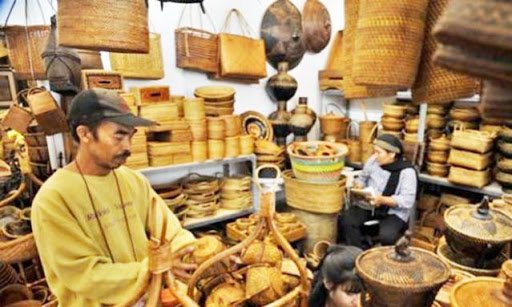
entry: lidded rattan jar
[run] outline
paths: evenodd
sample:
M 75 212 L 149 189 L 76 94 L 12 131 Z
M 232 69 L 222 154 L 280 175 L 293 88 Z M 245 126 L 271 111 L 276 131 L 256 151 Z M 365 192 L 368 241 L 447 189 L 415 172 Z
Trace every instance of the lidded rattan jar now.
M 485 261 L 491 260 L 495 258 L 499 255 L 506 243 L 512 241 L 512 218 L 503 212 L 489 207 L 488 199 L 484 198 L 479 206 L 468 204 L 457 205 L 449 208 L 445 211 L 444 216 L 446 227 L 445 237 L 448 244 L 453 251 L 471 258 L 475 260 L 475 267 L 479 267 L 483 266 Z
M 450 267 L 435 254 L 419 248 L 409 247 L 411 232 L 407 231 L 405 236 L 398 240 L 395 246 L 379 247 L 367 250 L 356 258 L 356 271 L 365 284 L 365 292 L 362 296 L 362 306 L 382 307 L 413 306 L 431 306 L 438 291 L 451 275 Z

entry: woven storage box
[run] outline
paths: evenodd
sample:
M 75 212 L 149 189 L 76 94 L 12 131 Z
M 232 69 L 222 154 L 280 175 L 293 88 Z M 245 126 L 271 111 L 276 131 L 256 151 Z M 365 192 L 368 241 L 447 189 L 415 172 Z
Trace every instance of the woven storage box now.
M 170 90 L 169 86 L 164 86 L 156 86 L 134 87 L 129 90 L 135 95 L 136 101 L 138 105 L 158 103 L 167 103 L 172 102 L 170 97 Z
M 447 104 L 456 99 L 473 96 L 476 92 L 477 86 L 476 80 L 467 75 L 455 72 L 434 64 L 433 59 L 434 53 L 437 48 L 437 43 L 432 33 L 433 27 L 445 9 L 449 0 L 437 0 L 435 1 L 429 1 L 425 40 L 422 51 L 419 69 L 415 83 L 411 90 L 414 103 L 421 103 L 425 102 L 431 104 Z
M 173 103 L 158 103 L 156 104 L 149 104 L 140 106 L 140 117 L 148 119 L 160 123 L 161 125 L 165 125 L 178 119 L 179 119 L 179 114 L 177 104 Z
M 359 15 L 357 25 L 352 73 L 355 84 L 383 86 L 399 88 L 410 88 L 416 77 L 423 42 L 428 0 L 397 0 L 393 1 L 381 0 L 360 0 Z
M 190 142 L 148 142 L 148 152 L 151 156 L 160 155 L 186 154 L 190 153 Z
M 110 90 L 117 90 L 122 91 L 124 86 L 123 78 L 121 74 L 112 71 L 96 70 L 82 70 L 82 87 L 84 90 L 87 89 L 102 88 Z
M 474 170 L 484 170 L 489 166 L 492 161 L 492 151 L 486 154 L 482 154 L 471 152 L 461 150 L 451 149 L 450 154 L 448 159 L 448 163 L 453 166 L 458 166 Z
M 172 155 L 160 156 L 154 156 L 150 154 L 148 154 L 149 165 L 153 167 L 170 165 L 173 164 L 173 157 Z
M 328 214 L 340 212 L 343 207 L 345 192 L 346 179 L 343 177 L 337 181 L 330 183 L 316 183 L 298 179 L 294 176 L 292 170 L 287 170 L 283 172 L 284 181 L 286 192 L 286 201 L 287 205 L 294 208 L 311 212 Z
M 364 98 L 395 95 L 396 91 L 395 89 L 372 87 L 368 87 L 355 84 L 353 78 L 353 63 L 356 41 L 356 31 L 359 14 L 359 10 L 360 0 L 347 0 L 345 3 L 345 27 L 342 44 L 342 50 L 341 69 L 343 72 L 343 79 L 341 82 L 343 89 L 345 98 L 349 99 Z
M 64 111 L 59 106 L 49 91 L 39 88 L 35 88 L 28 91 L 26 99 L 36 120 L 46 135 L 51 135 L 69 131 L 69 129 Z
M 2 125 L 6 128 L 10 128 L 22 133 L 26 132 L 30 124 L 34 118 L 32 114 L 28 108 L 20 107 L 16 99 L 7 112 L 2 120 Z
M 204 30 L 187 27 L 175 29 L 176 64 L 177 67 L 202 71 L 205 72 L 214 73 L 218 71 L 218 38 L 216 34 Z
M 490 169 L 479 171 L 471 170 L 463 168 L 451 166 L 449 173 L 448 180 L 453 183 L 458 184 L 479 188 L 482 188 L 489 184 L 491 180 L 491 173 Z
M 294 143 L 288 146 L 287 151 L 290 157 L 291 163 L 294 174 L 298 179 L 317 182 L 336 182 L 340 178 L 342 169 L 344 168 L 345 157 L 348 152 L 347 146 L 343 144 L 318 141 L 306 142 Z M 295 153 L 295 149 L 300 143 L 310 148 L 315 148 L 326 145 L 334 147 L 335 154 L 327 156 L 304 156 Z
M 26 27 L 22 26 L 9 26 L 4 28 L 6 44 L 9 51 L 9 60 L 15 71 L 16 79 L 23 80 L 33 79 L 46 80 L 46 71 L 43 59 L 41 58 L 41 54 L 44 50 L 48 38 L 50 33 L 50 26 L 39 25 L 37 26 L 30 26 Z M 28 34 L 28 42 L 27 39 L 27 32 Z M 32 77 L 32 71 L 34 75 Z
M 157 33 L 150 33 L 149 40 L 149 53 L 146 54 L 142 53 L 110 53 L 110 59 L 112 70 L 120 72 L 125 78 L 132 79 L 160 79 L 164 77 L 164 70 L 161 43 L 161 36 Z
M 492 149 L 494 140 L 496 136 L 496 134 L 488 132 L 468 129 L 469 130 L 454 130 L 450 144 L 453 147 L 460 149 L 481 153 L 485 153 Z
M 145 1 L 141 0 L 124 1 L 108 0 L 95 0 L 87 1 L 61 0 L 59 3 L 59 9 L 57 14 L 58 24 L 58 33 L 59 45 L 83 49 L 116 52 L 148 53 L 149 49 L 148 13 Z

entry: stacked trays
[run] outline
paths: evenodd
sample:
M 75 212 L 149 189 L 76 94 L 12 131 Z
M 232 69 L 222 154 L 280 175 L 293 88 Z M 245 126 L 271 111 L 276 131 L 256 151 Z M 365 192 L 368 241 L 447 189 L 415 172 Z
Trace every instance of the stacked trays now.
M 380 132 L 382 134 L 390 134 L 394 135 L 400 139 L 404 138 L 402 132 L 405 126 L 405 119 L 407 108 L 407 106 L 403 105 L 394 104 L 390 104 L 386 103 L 388 104 L 384 104 L 384 110 L 383 115 L 381 119 L 381 123 L 382 129 Z
M 207 116 L 217 116 L 228 115 L 233 114 L 234 110 L 235 96 L 235 92 L 234 88 L 226 86 L 203 86 L 195 89 L 194 93 L 195 97 L 204 98 L 205 110 Z
M 285 150 L 281 148 L 273 142 L 264 140 L 256 140 L 254 144 L 254 152 L 257 158 L 257 166 L 268 164 L 273 164 L 277 166 L 282 170 L 285 168 Z
M 185 221 L 188 207 L 186 203 L 187 195 L 183 193 L 183 188 L 182 190 L 181 184 L 175 184 L 165 187 L 155 187 L 155 190 L 159 195 L 166 203 L 169 208 L 180 221 L 182 224 Z
M 148 158 L 147 147 L 146 130 L 140 126 L 137 131 L 132 138 L 131 155 L 127 160 L 125 165 L 131 168 L 136 169 L 144 168 L 149 166 L 149 160 Z
M 497 148 L 500 156 L 497 160 L 497 165 L 498 171 L 496 174 L 495 178 L 498 183 L 500 183 L 505 193 L 512 193 L 512 129 L 504 127 L 499 133 L 499 138 L 497 142 Z
M 220 206 L 225 209 L 234 209 L 238 210 L 248 208 L 252 206 L 251 177 L 245 176 L 241 177 L 227 177 L 223 178 L 221 182 L 220 201 Z
M 215 215 L 219 207 L 220 195 L 220 186 L 219 179 L 215 177 L 203 176 L 198 174 L 192 173 L 183 180 L 182 183 L 183 190 L 187 197 L 186 203 L 188 208 L 187 217 L 193 218 L 197 218 Z
M 450 151 L 450 139 L 444 135 L 439 137 L 433 136 L 429 137 L 429 145 L 427 155 L 427 161 L 426 165 L 428 174 L 433 176 L 444 177 L 448 177 L 449 165 L 447 164 Z

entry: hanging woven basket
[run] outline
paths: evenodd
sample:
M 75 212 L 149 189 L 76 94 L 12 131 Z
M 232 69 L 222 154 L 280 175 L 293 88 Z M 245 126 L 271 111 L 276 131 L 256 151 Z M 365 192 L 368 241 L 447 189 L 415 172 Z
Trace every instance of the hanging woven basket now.
M 413 101 L 417 103 L 440 104 L 448 104 L 453 100 L 472 96 L 476 93 L 477 85 L 477 81 L 469 76 L 449 70 L 433 63 L 433 55 L 437 48 L 437 43 L 432 33 L 432 29 L 441 15 L 445 10 L 448 0 L 438 0 L 436 1 L 430 1 L 428 9 L 425 36 L 425 40 L 421 57 L 419 69 L 415 83 L 411 89 Z
M 393 1 L 381 0 L 360 0 L 359 15 L 357 25 L 353 66 L 353 77 L 356 84 L 393 87 L 398 88 L 410 88 L 416 77 L 423 42 L 428 0 L 397 0 Z
M 144 0 L 131 0 L 127 1 L 107 0 L 73 1 L 75 0 L 59 0 L 58 21 L 58 40 L 60 45 L 70 47 L 92 50 L 98 50 L 115 52 L 134 53 L 149 53 L 149 48 L 148 11 Z

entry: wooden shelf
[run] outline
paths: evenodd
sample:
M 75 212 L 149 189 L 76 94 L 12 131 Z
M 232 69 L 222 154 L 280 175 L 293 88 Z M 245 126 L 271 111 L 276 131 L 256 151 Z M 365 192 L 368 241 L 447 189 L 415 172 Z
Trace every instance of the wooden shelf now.
M 444 178 L 421 173 L 419 176 L 419 181 L 426 183 L 434 184 L 447 187 L 483 194 L 495 197 L 500 197 L 503 193 L 501 186 L 496 182 L 492 182 L 488 185 L 482 188 L 478 188 L 453 184 L 453 183 L 449 182 L 447 178 Z

